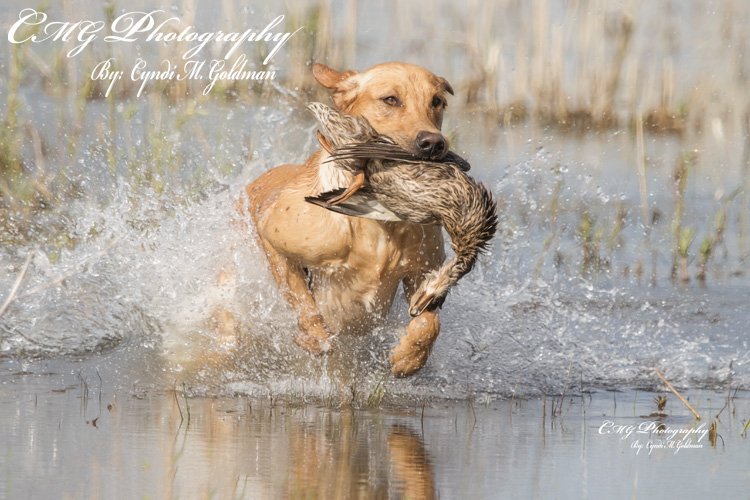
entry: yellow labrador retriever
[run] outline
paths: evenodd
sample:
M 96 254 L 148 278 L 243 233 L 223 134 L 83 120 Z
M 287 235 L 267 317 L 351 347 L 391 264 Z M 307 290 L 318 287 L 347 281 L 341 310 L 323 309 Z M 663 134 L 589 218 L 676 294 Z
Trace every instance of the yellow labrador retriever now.
M 298 315 L 299 332 L 295 341 L 313 354 L 329 350 L 331 337 L 340 333 L 361 333 L 369 331 L 386 317 L 399 286 L 402 282 L 408 302 L 426 273 L 439 267 L 445 258 L 440 227 L 397 222 L 385 222 L 342 215 L 306 202 L 304 197 L 350 185 L 351 175 L 324 162 L 329 156 L 324 150 L 318 150 L 303 165 L 284 165 L 273 168 L 246 187 L 250 214 L 255 224 L 261 244 L 267 255 L 272 273 L 289 303 Z M 313 75 L 320 84 L 331 91 L 334 104 L 341 111 L 366 118 L 379 133 L 390 136 L 401 146 L 424 159 L 441 159 L 448 151 L 447 141 L 440 131 L 447 93 L 454 94 L 448 81 L 416 65 L 391 62 L 375 66 L 363 72 L 339 72 L 321 64 L 313 65 Z M 399 377 L 409 375 L 423 367 L 441 328 L 436 310 L 424 312 L 411 320 L 398 346 L 391 353 L 392 372 Z

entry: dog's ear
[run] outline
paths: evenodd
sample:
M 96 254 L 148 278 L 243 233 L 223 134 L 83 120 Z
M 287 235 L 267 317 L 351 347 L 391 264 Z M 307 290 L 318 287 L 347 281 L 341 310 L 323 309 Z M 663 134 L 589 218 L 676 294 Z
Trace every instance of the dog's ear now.
M 357 72 L 350 70 L 342 72 L 339 72 L 321 63 L 314 63 L 312 67 L 313 77 L 322 85 L 330 90 L 334 90 L 344 81 L 348 79 L 348 78 L 357 74 Z
M 356 91 L 358 84 L 354 77 L 358 74 L 356 71 L 350 70 L 339 72 L 323 64 L 318 63 L 314 63 L 312 67 L 313 77 L 324 87 L 331 91 L 334 103 L 339 110 L 345 111 L 352 102 L 356 96 Z
M 451 95 L 454 95 L 454 91 L 451 85 L 446 79 L 442 77 L 437 77 L 438 81 L 443 90 L 447 92 Z

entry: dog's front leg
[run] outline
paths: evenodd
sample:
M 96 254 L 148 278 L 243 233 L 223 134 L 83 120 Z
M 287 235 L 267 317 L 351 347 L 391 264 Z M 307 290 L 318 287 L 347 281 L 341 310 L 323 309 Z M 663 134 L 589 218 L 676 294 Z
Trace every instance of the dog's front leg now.
M 292 262 L 274 249 L 266 242 L 261 243 L 268 257 L 272 273 L 287 301 L 298 314 L 298 324 L 300 331 L 295 338 L 296 343 L 310 352 L 316 354 L 321 354 L 327 351 L 330 346 L 329 342 L 330 336 L 307 283 L 304 272 L 300 265 Z
M 406 328 L 406 334 L 401 338 L 399 343 L 393 350 L 390 357 L 391 371 L 395 376 L 402 377 L 411 375 L 423 367 L 427 360 L 432 347 L 440 332 L 440 324 L 438 310 L 426 310 L 412 319 Z M 404 289 L 409 303 L 424 275 L 420 273 L 418 277 L 408 277 L 404 279 Z

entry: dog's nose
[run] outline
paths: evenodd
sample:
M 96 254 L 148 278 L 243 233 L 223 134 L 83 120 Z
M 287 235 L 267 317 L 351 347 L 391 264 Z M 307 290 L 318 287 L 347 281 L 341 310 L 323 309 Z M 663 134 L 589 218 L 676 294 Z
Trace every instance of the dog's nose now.
M 447 143 L 443 135 L 439 133 L 424 131 L 420 131 L 416 137 L 416 146 L 421 157 L 432 159 L 438 159 L 445 155 L 447 151 Z

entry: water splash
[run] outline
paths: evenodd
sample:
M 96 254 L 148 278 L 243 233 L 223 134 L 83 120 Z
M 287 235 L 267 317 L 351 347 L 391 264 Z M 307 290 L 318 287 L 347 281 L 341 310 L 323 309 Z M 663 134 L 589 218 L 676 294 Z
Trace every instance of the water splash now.
M 650 288 L 617 278 L 612 271 L 586 277 L 573 268 L 580 248 L 576 228 L 580 199 L 595 214 L 606 213 L 610 204 L 624 195 L 607 191 L 595 183 L 577 182 L 576 167 L 541 148 L 528 160 L 497 171 L 489 159 L 475 162 L 472 174 L 490 185 L 501 204 L 501 230 L 491 250 L 449 296 L 442 312 L 442 333 L 426 367 L 414 377 L 400 381 L 389 377 L 387 357 L 409 319 L 404 298 L 399 296 L 387 322 L 368 336 L 337 338 L 333 354 L 319 358 L 309 356 L 292 342 L 297 322 L 272 280 L 246 220 L 239 219 L 234 207 L 244 185 L 270 166 L 290 160 L 282 154 L 291 137 L 303 137 L 305 151 L 312 149 L 312 133 L 306 125 L 290 127 L 290 110 L 279 112 L 262 107 L 252 122 L 263 125 L 252 138 L 250 151 L 224 152 L 225 156 L 248 157 L 244 168 L 226 177 L 214 171 L 215 182 L 199 195 L 176 192 L 168 196 L 117 181 L 107 202 L 99 205 L 90 197 L 71 202 L 66 228 L 77 245 L 56 252 L 32 247 L 2 249 L 1 289 L 10 289 L 26 254 L 34 254 L 22 287 L 0 322 L 0 360 L 82 356 L 95 363 L 101 354 L 126 350 L 160 356 L 163 385 L 188 380 L 193 390 L 209 394 L 241 392 L 256 395 L 321 398 L 342 393 L 374 394 L 380 391 L 395 397 L 450 397 L 556 394 L 600 387 L 654 385 L 653 368 L 659 367 L 678 383 L 704 387 L 727 385 L 750 387 L 750 352 L 741 327 L 747 318 L 742 289 Z M 549 200 L 558 192 L 562 206 L 556 228 L 551 227 Z M 544 250 L 551 233 L 559 256 Z M 633 261 L 627 249 L 611 254 Z M 636 227 L 630 239 L 640 241 Z

